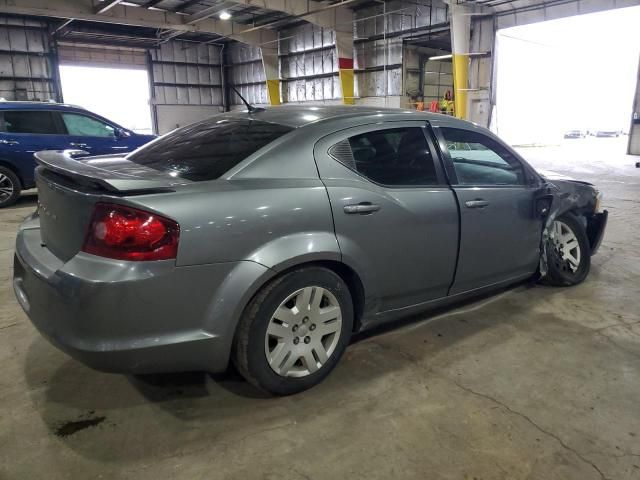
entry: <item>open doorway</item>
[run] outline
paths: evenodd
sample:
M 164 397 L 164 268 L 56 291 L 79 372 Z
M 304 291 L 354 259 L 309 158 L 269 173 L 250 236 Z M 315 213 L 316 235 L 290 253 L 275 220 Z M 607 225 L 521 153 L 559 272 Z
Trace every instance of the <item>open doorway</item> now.
M 626 135 L 629 131 L 640 49 L 640 36 L 637 29 L 640 24 L 640 7 L 630 7 L 504 29 L 497 32 L 496 105 L 492 120 L 492 129 L 512 145 L 560 145 L 570 142 L 585 144 L 599 138 L 609 138 L 611 148 L 626 149 Z
M 152 134 L 152 123 L 149 102 L 150 97 L 148 75 L 146 69 L 137 69 L 85 66 L 69 65 L 60 65 L 60 72 L 63 94 L 66 103 L 77 105 L 115 122 L 126 128 L 142 134 Z

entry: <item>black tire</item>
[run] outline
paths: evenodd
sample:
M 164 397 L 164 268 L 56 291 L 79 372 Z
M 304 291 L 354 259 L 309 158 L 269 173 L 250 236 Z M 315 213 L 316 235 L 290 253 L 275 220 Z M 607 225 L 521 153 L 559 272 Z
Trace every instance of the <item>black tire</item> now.
M 12 189 L 12 193 L 7 197 L 0 192 L 0 209 L 14 204 L 20 196 L 21 190 L 21 184 L 19 179 L 13 171 L 5 167 L 0 166 L 0 187 L 4 188 L 8 186 Z
M 544 280 L 547 284 L 555 286 L 571 286 L 576 285 L 584 281 L 590 270 L 591 251 L 589 241 L 584 227 L 580 221 L 572 214 L 566 214 L 556 219 L 561 222 L 572 231 L 576 238 L 580 249 L 580 261 L 577 268 L 573 270 L 568 263 L 561 256 L 550 240 L 546 247 L 548 272 Z
M 236 332 L 233 356 L 233 362 L 240 373 L 245 379 L 258 388 L 273 395 L 290 395 L 306 390 L 321 382 L 333 369 L 343 354 L 350 340 L 353 324 L 354 313 L 352 300 L 348 287 L 340 277 L 330 270 L 322 267 L 304 267 L 290 272 L 271 281 L 258 292 L 246 308 Z M 275 372 L 269 364 L 265 351 L 265 338 L 271 318 L 276 310 L 290 295 L 299 290 L 311 286 L 324 288 L 333 294 L 340 307 L 342 318 L 339 338 L 333 352 L 317 371 L 300 377 L 282 376 Z

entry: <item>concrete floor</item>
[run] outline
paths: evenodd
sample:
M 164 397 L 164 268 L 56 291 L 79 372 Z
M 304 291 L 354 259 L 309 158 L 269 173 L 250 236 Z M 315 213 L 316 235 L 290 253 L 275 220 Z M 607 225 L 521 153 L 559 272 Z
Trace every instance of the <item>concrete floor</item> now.
M 640 170 L 633 167 L 636 159 L 622 155 L 624 139 L 588 139 L 565 142 L 565 148 L 523 149 L 534 165 L 597 182 L 605 194 L 605 204 L 611 215 L 606 239 L 586 283 L 574 288 L 520 287 L 444 313 L 432 314 L 355 342 L 327 381 L 308 392 L 289 398 L 263 398 L 232 373 L 213 377 L 203 374 L 162 375 L 144 379 L 97 373 L 68 358 L 39 337 L 15 301 L 10 284 L 15 227 L 34 207 L 35 197 L 24 198 L 17 207 L 0 211 L 0 452 L 0 479 L 71 478 L 307 479 L 406 478 L 437 479 L 640 479 Z

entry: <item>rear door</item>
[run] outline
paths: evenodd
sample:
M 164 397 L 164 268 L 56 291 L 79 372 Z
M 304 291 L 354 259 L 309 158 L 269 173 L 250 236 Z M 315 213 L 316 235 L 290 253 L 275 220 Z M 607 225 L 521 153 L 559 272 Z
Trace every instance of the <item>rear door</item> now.
M 456 294 L 534 273 L 539 262 L 542 221 L 535 211 L 534 205 L 539 189 L 537 179 L 528 166 L 521 162 L 514 152 L 495 138 L 484 133 L 478 129 L 452 128 L 435 124 L 434 129 L 444 152 L 448 176 L 459 202 L 461 223 L 460 250 L 456 275 L 450 294 Z
M 13 165 L 27 187 L 34 184 L 34 171 L 36 164 L 33 155 L 36 151 L 61 149 L 68 148 L 57 113 L 50 110 L 5 110 L 0 113 L 0 158 Z
M 356 267 L 363 276 L 368 304 L 379 312 L 398 309 L 446 296 L 454 273 L 458 243 L 458 214 L 456 201 L 452 190 L 446 185 L 443 171 L 432 144 L 428 143 L 424 122 L 393 122 L 355 127 L 329 135 L 316 143 L 314 153 L 321 178 L 327 189 L 333 214 L 337 238 L 345 262 Z
M 127 139 L 119 134 L 117 127 L 92 116 L 75 112 L 60 112 L 61 120 L 66 131 L 68 146 L 67 148 L 75 148 L 86 151 L 93 155 L 114 154 L 127 152 L 133 149 L 128 144 Z

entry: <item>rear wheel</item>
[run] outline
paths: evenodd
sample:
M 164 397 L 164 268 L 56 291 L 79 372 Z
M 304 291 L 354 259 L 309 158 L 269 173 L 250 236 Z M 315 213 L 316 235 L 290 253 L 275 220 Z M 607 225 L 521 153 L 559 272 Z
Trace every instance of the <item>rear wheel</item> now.
M 588 274 L 590 269 L 590 259 L 591 253 L 588 239 L 584 227 L 573 215 L 568 214 L 558 218 L 551 224 L 547 250 L 548 273 L 546 278 L 547 283 L 558 286 L 571 286 L 582 282 Z
M 293 271 L 275 280 L 263 288 L 250 303 L 238 327 L 234 355 L 234 362 L 240 373 L 253 385 L 272 394 L 285 395 L 296 393 L 312 387 L 323 380 L 335 366 L 348 345 L 353 323 L 353 306 L 348 287 L 340 277 L 328 269 L 317 267 L 311 267 Z
M 0 208 L 9 206 L 15 203 L 20 195 L 21 189 L 20 181 L 13 171 L 5 167 L 0 167 Z

